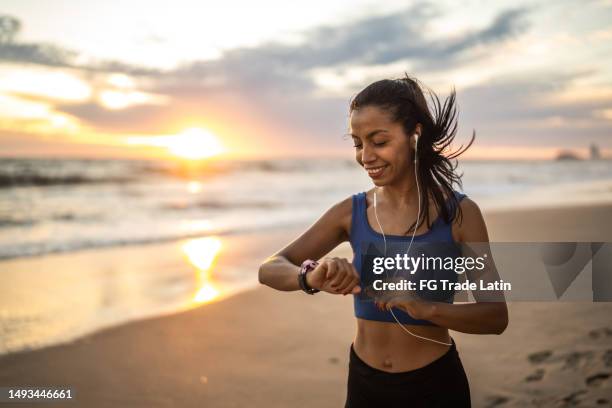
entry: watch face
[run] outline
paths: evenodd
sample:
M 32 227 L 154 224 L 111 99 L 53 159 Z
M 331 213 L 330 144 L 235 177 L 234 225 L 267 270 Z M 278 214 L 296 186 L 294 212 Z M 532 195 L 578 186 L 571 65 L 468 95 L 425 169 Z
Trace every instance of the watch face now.
M 302 273 L 304 273 L 311 269 L 315 269 L 313 268 L 316 267 L 317 263 L 314 261 L 310 260 L 306 260 L 302 263 L 301 268 L 302 266 Z

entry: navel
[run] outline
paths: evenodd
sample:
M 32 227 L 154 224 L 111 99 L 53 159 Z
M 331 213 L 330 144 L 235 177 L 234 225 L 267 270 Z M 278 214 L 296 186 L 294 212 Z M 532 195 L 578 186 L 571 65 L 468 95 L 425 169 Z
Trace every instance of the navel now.
M 388 358 L 386 358 L 383 362 L 383 367 L 387 368 L 391 368 L 392 366 L 392 360 Z

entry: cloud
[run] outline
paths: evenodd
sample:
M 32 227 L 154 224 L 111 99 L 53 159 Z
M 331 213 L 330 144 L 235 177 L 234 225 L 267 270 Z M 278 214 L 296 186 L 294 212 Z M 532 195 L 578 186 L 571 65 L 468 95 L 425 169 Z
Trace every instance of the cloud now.
M 0 14 L 0 62 L 18 64 L 31 64 L 62 68 L 76 68 L 83 71 L 100 72 L 119 72 L 134 75 L 150 75 L 159 73 L 158 70 L 135 66 L 117 61 L 111 61 L 105 60 L 81 63 L 77 62 L 85 56 L 81 53 L 52 44 L 16 42 L 14 39 L 21 26 L 21 21 L 14 17 Z
M 116 61 L 106 61 L 106 60 L 81 63 L 77 61 L 84 56 L 82 53 L 50 44 L 28 43 L 0 43 L 0 62 L 19 64 L 31 64 L 62 68 L 72 68 L 89 72 L 99 72 L 103 73 L 110 72 L 124 73 L 130 75 L 143 76 L 159 74 L 160 70 L 136 66 Z
M 118 61 L 76 62 L 84 56 L 77 52 L 48 44 L 26 43 L 0 43 L 0 61 L 16 63 L 27 63 L 97 72 L 119 72 L 136 76 L 150 76 L 159 79 L 159 90 L 186 94 L 208 90 L 235 88 L 241 92 L 311 92 L 317 87 L 309 74 L 309 69 L 338 66 L 387 64 L 411 58 L 421 67 L 444 69 L 443 64 L 452 61 L 475 46 L 499 42 L 521 32 L 526 26 L 523 20 L 526 9 L 507 10 L 499 14 L 489 26 L 466 34 L 458 39 L 431 41 L 427 39 L 425 27 L 429 21 L 442 13 L 433 3 L 420 2 L 403 11 L 387 15 L 369 17 L 339 25 L 320 26 L 303 32 L 304 42 L 298 45 L 288 45 L 270 41 L 255 47 L 245 47 L 228 50 L 217 60 L 192 62 L 175 70 L 166 72 L 125 64 Z
M 593 70 L 565 69 L 558 72 L 543 70 L 539 72 L 524 73 L 520 76 L 507 76 L 464 89 L 457 99 L 461 109 L 459 120 L 460 126 L 466 129 L 476 128 L 478 144 L 523 144 L 545 146 L 560 146 L 583 147 L 592 141 L 609 146 L 611 141 L 611 129 L 610 122 L 595 113 L 612 103 L 612 98 L 605 100 L 567 101 L 563 103 L 551 103 L 555 95 L 570 91 L 593 74 Z
M 62 112 L 66 113 L 78 118 L 84 123 L 93 127 L 101 131 L 135 133 L 156 133 L 162 125 L 164 120 L 172 118 L 167 109 L 162 106 L 154 105 L 138 105 L 119 110 L 113 110 L 107 109 L 96 103 L 83 103 L 81 104 L 68 104 L 56 106 L 56 110 Z
M 326 68 L 338 73 L 338 77 L 356 67 L 406 66 L 405 70 L 418 76 L 443 76 L 454 68 L 488 63 L 488 58 L 503 49 L 501 45 L 521 37 L 531 29 L 534 9 L 529 7 L 501 10 L 486 24 L 447 38 L 431 38 L 426 28 L 446 11 L 433 4 L 424 1 L 394 14 L 367 17 L 341 24 L 320 26 L 301 32 L 302 43 L 292 45 L 271 41 L 252 47 L 241 47 L 227 50 L 217 59 L 190 62 L 170 71 L 156 71 L 112 61 L 76 64 L 81 58 L 78 53 L 42 44 L 0 44 L 0 61 L 23 62 L 59 67 L 68 67 L 96 73 L 121 72 L 133 76 L 143 76 L 147 79 L 140 88 L 144 92 L 168 97 L 174 102 L 165 106 L 137 106 L 111 111 L 93 102 L 59 105 L 54 109 L 73 115 L 94 128 L 114 132 L 154 134 L 162 129 L 163 124 L 185 117 L 208 116 L 247 107 L 250 118 L 257 117 L 261 123 L 270 122 L 288 134 L 277 137 L 298 139 L 305 136 L 314 146 L 334 146 L 342 146 L 341 135 L 346 131 L 348 105 L 351 94 L 369 83 L 372 78 L 364 77 L 348 85 L 349 89 L 345 96 L 322 96 L 312 72 Z M 520 66 L 513 76 L 498 75 L 485 83 L 470 84 L 457 95 L 460 108 L 460 128 L 475 129 L 484 142 L 506 143 L 509 139 L 523 143 L 580 143 L 579 134 L 603 141 L 610 130 L 609 121 L 594 113 L 609 109 L 610 101 L 567 101 L 562 104 L 552 104 L 546 97 L 577 86 L 579 80 L 589 78 L 594 72 L 565 66 L 564 72 L 552 64 L 528 71 Z M 226 117 L 241 121 L 241 110 Z M 584 128 L 587 118 L 594 120 L 591 128 Z M 403 69 L 388 76 L 401 75 Z
M 66 67 L 70 66 L 68 61 L 78 55 L 76 52 L 63 49 L 57 46 L 40 44 L 28 44 L 0 43 L 0 61 L 16 63 L 28 63 L 41 65 L 45 65 L 53 67 Z
M 452 64 L 456 64 L 468 58 L 473 62 L 474 54 L 468 53 L 480 46 L 492 46 L 520 35 L 525 32 L 530 27 L 527 19 L 529 10 L 525 8 L 502 11 L 493 21 L 489 26 L 483 29 L 467 33 L 455 39 L 449 40 L 442 40 L 431 43 L 426 43 L 423 48 L 430 51 L 422 52 L 428 57 L 418 60 L 418 66 L 420 69 L 435 70 L 442 70 Z
M 441 69 L 475 47 L 485 44 L 495 44 L 519 34 L 527 28 L 525 20 L 527 9 L 516 9 L 501 12 L 489 26 L 465 34 L 458 38 L 450 40 L 428 40 L 426 27 L 430 20 L 440 15 L 439 11 L 430 3 L 419 3 L 404 11 L 389 15 L 369 17 L 337 26 L 322 26 L 303 32 L 304 42 L 298 45 L 288 45 L 272 42 L 265 43 L 255 48 L 239 48 L 226 51 L 220 60 L 196 62 L 168 74 L 188 81 L 194 78 L 223 77 L 222 87 L 236 84 L 240 89 L 251 88 L 255 85 L 257 90 L 265 92 L 269 89 L 282 89 L 288 91 L 313 91 L 315 85 L 309 75 L 309 70 L 322 67 L 387 64 L 408 59 L 413 60 L 418 67 Z

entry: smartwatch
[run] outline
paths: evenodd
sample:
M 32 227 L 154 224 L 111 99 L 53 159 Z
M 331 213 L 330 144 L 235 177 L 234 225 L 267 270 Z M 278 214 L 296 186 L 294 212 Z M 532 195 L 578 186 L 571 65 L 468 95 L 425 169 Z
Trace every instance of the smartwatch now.
M 320 291 L 320 290 L 315 288 L 311 288 L 307 283 L 306 278 L 306 274 L 310 271 L 316 268 L 319 263 L 310 259 L 306 259 L 301 265 L 300 270 L 298 274 L 298 280 L 300 288 L 306 293 L 312 295 Z

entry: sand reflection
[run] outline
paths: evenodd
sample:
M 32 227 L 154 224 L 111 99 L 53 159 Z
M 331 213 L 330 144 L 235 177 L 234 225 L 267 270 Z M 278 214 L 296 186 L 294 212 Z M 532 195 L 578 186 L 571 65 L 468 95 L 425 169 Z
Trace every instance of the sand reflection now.
M 214 285 L 211 270 L 216 258 L 222 247 L 221 240 L 216 237 L 205 237 L 187 241 L 181 247 L 189 262 L 196 268 L 197 290 L 193 298 L 193 302 L 200 303 L 208 302 L 219 296 L 220 292 Z

